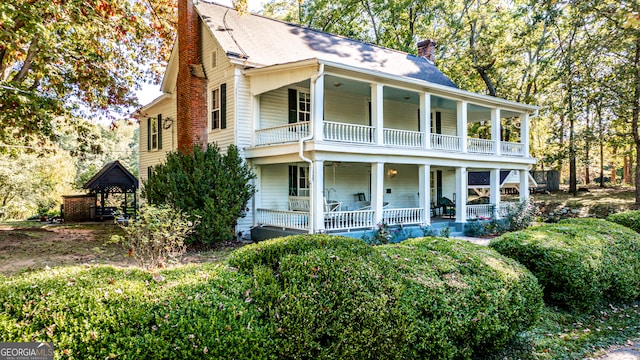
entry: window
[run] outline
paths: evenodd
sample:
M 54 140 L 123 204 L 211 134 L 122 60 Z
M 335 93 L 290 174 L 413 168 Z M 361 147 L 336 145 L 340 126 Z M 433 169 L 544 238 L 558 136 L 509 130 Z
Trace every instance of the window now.
M 147 125 L 147 135 L 148 151 L 162 149 L 162 115 L 160 114 L 156 117 L 148 118 Z
M 309 166 L 302 166 L 291 165 L 289 168 L 289 196 L 310 196 L 309 181 L 308 175 L 309 173 Z
M 310 121 L 311 107 L 311 100 L 310 93 L 301 91 L 294 89 L 288 89 L 289 124 L 301 122 L 306 122 Z
M 211 90 L 211 120 L 211 130 L 226 129 L 226 83 L 224 83 L 219 86 L 221 87 Z
M 298 122 L 310 121 L 311 107 L 311 101 L 310 94 L 304 92 L 298 91 Z
M 211 130 L 220 129 L 220 93 L 219 89 L 213 89 L 211 97 Z

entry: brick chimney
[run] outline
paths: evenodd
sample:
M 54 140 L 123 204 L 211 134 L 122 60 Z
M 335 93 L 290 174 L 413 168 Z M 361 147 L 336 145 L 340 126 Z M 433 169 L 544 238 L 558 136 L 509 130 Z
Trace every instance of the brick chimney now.
M 418 52 L 418 56 L 423 58 L 433 63 L 435 62 L 435 49 L 437 45 L 436 40 L 427 39 L 418 42 L 417 44 Z
M 206 80 L 200 58 L 200 43 L 201 35 L 199 18 L 193 4 L 193 0 L 178 0 L 178 54 L 179 66 L 177 78 L 177 137 L 178 151 L 191 151 L 195 143 L 207 143 L 207 101 Z

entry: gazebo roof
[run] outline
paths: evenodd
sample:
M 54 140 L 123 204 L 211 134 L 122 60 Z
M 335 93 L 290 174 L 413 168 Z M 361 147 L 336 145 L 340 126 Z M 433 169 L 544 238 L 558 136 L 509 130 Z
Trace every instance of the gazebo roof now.
M 130 172 L 117 160 L 107 164 L 86 183 L 84 184 L 83 188 L 88 189 L 92 192 L 96 192 L 105 191 L 114 192 L 118 190 L 123 193 L 128 192 L 134 192 L 138 187 L 138 179 Z

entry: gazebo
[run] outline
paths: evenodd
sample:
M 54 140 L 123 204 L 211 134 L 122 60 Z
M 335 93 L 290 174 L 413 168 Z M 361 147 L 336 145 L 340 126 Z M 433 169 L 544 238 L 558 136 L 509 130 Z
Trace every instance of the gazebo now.
M 134 216 L 137 208 L 137 197 L 138 179 L 117 160 L 107 164 L 86 183 L 82 188 L 90 190 L 90 194 L 94 195 L 94 211 L 91 212 L 91 217 L 99 219 L 114 218 L 114 211 L 121 210 L 125 217 L 129 217 Z M 110 196 L 116 194 L 123 194 L 124 198 L 120 206 L 106 206 L 106 202 Z M 132 199 L 132 205 L 128 204 Z

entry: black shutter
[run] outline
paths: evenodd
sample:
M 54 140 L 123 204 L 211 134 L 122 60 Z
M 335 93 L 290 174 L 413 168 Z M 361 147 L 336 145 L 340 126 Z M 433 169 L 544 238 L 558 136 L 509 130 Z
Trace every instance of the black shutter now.
M 289 124 L 296 123 L 297 121 L 297 90 L 293 89 L 288 89 L 288 102 L 289 118 L 288 122 Z
M 147 146 L 148 144 L 147 150 L 150 151 L 151 149 L 151 118 L 148 118 L 147 121 Z
M 226 94 L 226 83 L 224 83 L 220 85 L 220 125 L 221 129 L 225 129 L 226 127 L 226 107 L 227 103 Z
M 422 131 L 421 130 L 420 117 L 420 110 L 418 107 L 417 111 L 418 123 L 418 132 Z
M 160 114 L 158 114 L 158 120 L 157 124 L 158 128 L 158 149 L 162 149 L 162 132 L 163 128 L 162 121 L 162 115 Z
M 442 125 L 441 112 L 436 112 L 436 133 L 438 134 L 442 134 Z
M 289 169 L 289 196 L 297 196 L 298 194 L 297 177 L 298 179 L 297 172 L 297 166 L 291 166 L 290 164 Z

